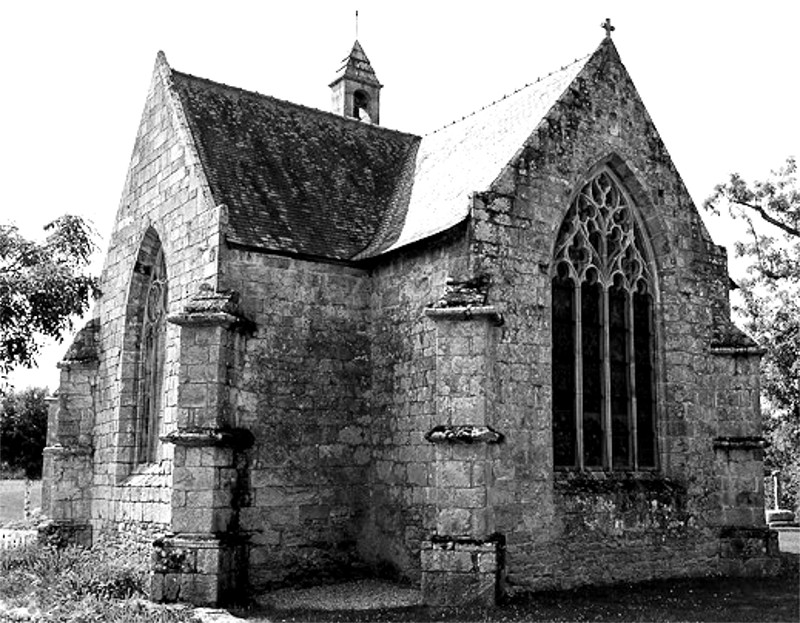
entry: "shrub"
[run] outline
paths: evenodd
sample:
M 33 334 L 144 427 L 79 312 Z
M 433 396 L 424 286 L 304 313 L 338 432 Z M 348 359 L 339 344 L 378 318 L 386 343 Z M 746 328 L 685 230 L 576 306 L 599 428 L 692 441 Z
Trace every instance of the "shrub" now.
M 40 479 L 42 474 L 43 460 L 42 453 L 46 443 L 48 409 L 46 399 L 48 392 L 47 388 L 29 388 L 23 391 L 11 393 L 2 397 L 0 401 L 0 459 L 2 459 L 0 467 L 4 472 L 19 473 L 30 479 Z
M 116 622 L 160 621 L 166 623 L 175 623 L 192 620 L 188 609 L 153 605 L 145 600 L 148 575 L 146 562 L 114 546 L 99 546 L 89 549 L 73 546 L 59 548 L 51 545 L 36 543 L 0 552 L 0 598 L 12 606 L 27 608 L 37 621 Z

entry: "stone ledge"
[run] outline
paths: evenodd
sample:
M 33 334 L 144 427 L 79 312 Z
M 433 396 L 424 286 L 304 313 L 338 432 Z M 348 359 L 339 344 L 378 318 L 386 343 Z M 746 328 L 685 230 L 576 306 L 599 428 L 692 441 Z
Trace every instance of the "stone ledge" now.
M 425 309 L 425 314 L 435 320 L 450 320 L 461 321 L 485 319 L 498 326 L 504 325 L 504 319 L 501 313 L 493 306 L 464 306 L 462 307 L 430 307 Z
M 598 472 L 556 471 L 554 475 L 554 490 L 559 493 L 566 494 L 604 494 L 640 492 L 652 494 L 673 495 L 686 495 L 686 487 L 655 472 Z
M 239 330 L 243 332 L 252 332 L 256 329 L 254 323 L 242 317 L 225 312 L 185 312 L 171 315 L 166 319 L 171 323 L 180 326 L 206 327 L 211 326 L 220 326 L 225 328 Z
M 756 436 L 720 436 L 713 439 L 713 446 L 715 450 L 744 450 L 742 451 L 762 449 L 766 448 L 767 444 L 766 440 L 762 437 Z
M 87 457 L 93 455 L 93 447 L 86 445 L 64 446 L 60 444 L 55 444 L 50 446 L 46 446 L 43 450 L 43 454 L 49 455 L 60 456 Z
M 249 430 L 238 428 L 225 429 L 211 428 L 193 428 L 176 430 L 160 437 L 163 442 L 185 447 L 230 447 L 241 449 L 250 447 L 254 442 L 254 437 Z
M 721 344 L 712 344 L 710 348 L 710 352 L 712 355 L 725 356 L 755 356 L 762 357 L 766 352 L 766 350 L 757 346 L 733 346 Z
M 99 360 L 95 359 L 79 360 L 66 360 L 66 359 L 56 363 L 56 367 L 60 370 L 81 370 L 96 371 L 99 367 Z
M 424 438 L 431 443 L 449 443 L 466 444 L 479 443 L 496 444 L 501 443 L 504 439 L 504 435 L 487 426 L 459 425 L 437 425 L 425 434 Z
M 193 326 L 197 327 L 210 326 L 221 326 L 225 328 L 234 329 L 249 333 L 255 331 L 255 323 L 243 316 L 239 309 L 239 293 L 231 291 L 217 291 L 207 284 L 203 284 L 197 293 L 186 304 L 183 312 L 169 316 L 168 321 L 179 326 Z

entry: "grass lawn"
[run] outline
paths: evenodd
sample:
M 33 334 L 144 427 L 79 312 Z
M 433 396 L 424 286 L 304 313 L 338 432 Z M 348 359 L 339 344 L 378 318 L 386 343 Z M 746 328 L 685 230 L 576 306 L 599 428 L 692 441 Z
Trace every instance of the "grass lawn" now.
M 353 611 L 326 611 L 303 609 L 289 611 L 271 610 L 235 613 L 248 618 L 253 623 L 292 621 L 364 622 L 369 621 L 528 621 L 532 622 L 559 621 L 741 622 L 800 621 L 800 586 L 796 572 L 776 578 L 716 578 L 662 581 L 532 594 L 511 600 L 503 606 L 488 610 L 470 609 L 434 609 L 418 606 L 402 608 Z
M 57 548 L 36 543 L 0 551 L 0 622 L 13 621 L 35 621 L 39 623 L 187 623 L 194 621 L 191 608 L 152 604 L 145 600 L 149 561 L 135 556 L 126 548 L 110 544 L 89 550 L 76 547 Z
M 6 523 L 19 521 L 24 518 L 24 493 L 25 481 L 21 479 L 17 480 L 0 480 L 0 526 Z M 41 496 L 42 492 L 41 481 L 33 481 L 31 485 L 31 510 L 41 507 Z

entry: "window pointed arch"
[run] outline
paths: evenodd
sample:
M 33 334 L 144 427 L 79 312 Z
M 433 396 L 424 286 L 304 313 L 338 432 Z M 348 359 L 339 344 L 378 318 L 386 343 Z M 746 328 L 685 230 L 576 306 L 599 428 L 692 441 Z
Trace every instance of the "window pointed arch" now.
M 576 195 L 558 231 L 553 258 L 552 297 L 552 414 L 554 464 L 562 468 L 631 470 L 656 468 L 653 309 L 654 280 L 642 229 L 637 221 L 632 202 L 610 170 L 604 167 L 588 181 Z
M 163 389 L 168 293 L 166 264 L 162 247 L 159 240 L 150 264 L 139 266 L 145 277 L 140 339 L 139 359 L 137 378 L 137 404 L 135 462 L 139 464 L 157 462 L 159 437 L 163 408 Z
M 119 420 L 118 425 L 120 440 L 118 447 L 119 477 L 125 477 L 137 466 L 158 462 L 161 458 L 159 437 L 163 423 L 166 351 L 167 316 L 169 293 L 166 256 L 160 237 L 154 228 L 150 226 L 143 236 L 131 272 L 126 307 L 124 336 L 120 364 Z

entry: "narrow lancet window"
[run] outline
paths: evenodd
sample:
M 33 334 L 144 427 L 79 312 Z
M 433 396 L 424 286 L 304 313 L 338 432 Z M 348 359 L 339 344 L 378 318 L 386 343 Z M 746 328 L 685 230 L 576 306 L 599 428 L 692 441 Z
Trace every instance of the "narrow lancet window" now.
M 567 213 L 558 234 L 554 262 L 555 271 L 552 283 L 552 363 L 554 464 L 561 468 L 621 470 L 651 469 L 656 467 L 656 447 L 653 332 L 652 278 L 640 231 L 633 214 L 631 203 L 609 171 L 602 171 L 581 189 Z
M 576 464 L 575 388 L 575 340 L 574 283 L 564 268 L 554 279 L 552 295 L 553 315 L 553 359 L 552 363 L 553 389 L 554 452 L 556 465 L 572 465 Z

